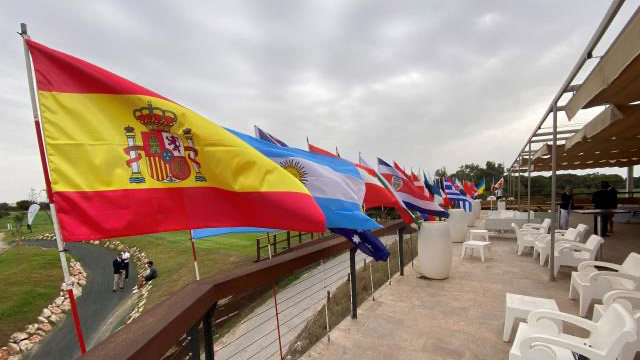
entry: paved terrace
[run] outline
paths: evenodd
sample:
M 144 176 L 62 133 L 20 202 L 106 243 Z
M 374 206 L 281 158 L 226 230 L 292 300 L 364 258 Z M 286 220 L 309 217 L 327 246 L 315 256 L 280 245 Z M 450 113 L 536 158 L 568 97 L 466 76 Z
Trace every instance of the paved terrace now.
M 533 260 L 530 251 L 520 256 L 516 256 L 514 236 L 492 236 L 492 257 L 484 264 L 477 257 L 460 259 L 461 244 L 454 244 L 452 270 L 447 280 L 428 280 L 412 269 L 411 264 L 406 267 L 404 277 L 397 276 L 391 285 L 382 287 L 375 296 L 375 302 L 368 300 L 358 309 L 358 320 L 346 319 L 332 331 L 330 344 L 323 340 L 306 353 L 303 359 L 404 359 L 436 360 L 443 359 L 481 359 L 486 360 L 507 359 L 511 344 L 502 341 L 506 292 L 555 299 L 561 311 L 577 315 L 579 302 L 568 299 L 571 268 L 562 266 L 556 282 L 548 282 L 548 268 L 538 266 L 538 259 Z M 630 251 L 640 252 L 640 224 L 615 224 L 615 233 L 605 239 L 603 261 L 621 263 Z M 592 228 L 594 220 L 589 216 L 572 214 L 571 223 L 574 228 L 581 221 Z M 565 327 L 565 331 L 584 336 L 579 329 Z M 592 307 L 587 317 L 591 319 Z

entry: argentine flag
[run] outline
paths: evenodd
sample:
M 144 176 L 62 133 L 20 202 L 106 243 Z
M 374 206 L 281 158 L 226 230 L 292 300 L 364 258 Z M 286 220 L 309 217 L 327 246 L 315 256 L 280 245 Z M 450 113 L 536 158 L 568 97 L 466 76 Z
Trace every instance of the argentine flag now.
M 382 227 L 362 212 L 361 208 L 365 192 L 365 184 L 357 168 L 350 162 L 340 158 L 335 158 L 313 153 L 299 149 L 287 147 L 280 147 L 268 142 L 232 130 L 226 129 L 273 161 L 281 166 L 305 185 L 325 215 L 326 228 L 343 228 L 357 230 L 369 230 Z

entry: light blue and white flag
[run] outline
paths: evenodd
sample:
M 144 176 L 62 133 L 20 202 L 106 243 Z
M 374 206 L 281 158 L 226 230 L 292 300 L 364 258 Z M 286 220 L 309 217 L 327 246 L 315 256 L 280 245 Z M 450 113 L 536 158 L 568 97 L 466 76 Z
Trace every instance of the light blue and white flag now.
M 364 198 L 365 188 L 364 181 L 356 167 L 350 162 L 343 159 L 325 156 L 294 148 L 277 146 L 269 142 L 228 129 L 226 129 L 284 168 L 305 185 L 324 213 L 327 228 L 342 228 L 358 230 L 368 230 L 382 227 L 362 212 L 361 207 Z

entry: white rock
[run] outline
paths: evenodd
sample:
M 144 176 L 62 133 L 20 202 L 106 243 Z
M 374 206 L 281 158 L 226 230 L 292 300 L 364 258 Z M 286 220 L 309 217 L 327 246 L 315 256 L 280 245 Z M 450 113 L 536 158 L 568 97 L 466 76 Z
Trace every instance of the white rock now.
M 48 323 L 40 323 L 38 327 L 39 330 L 44 332 L 48 332 L 52 330 L 52 326 Z
M 39 323 L 45 323 L 49 321 L 46 318 L 42 317 L 38 317 L 37 319 Z
M 22 352 L 29 350 L 33 347 L 33 344 L 28 340 L 22 340 L 18 345 L 21 351 L 24 351 Z
M 87 282 L 85 282 L 87 281 L 81 278 L 78 282 L 80 286 L 85 286 Z
M 38 327 L 38 324 L 30 324 L 25 327 L 26 331 L 26 333 L 30 334 L 34 334 Z
M 13 343 L 8 343 L 7 346 L 8 347 L 11 354 L 14 355 L 19 353 L 20 351 L 20 350 L 17 344 Z
M 46 308 L 42 310 L 41 317 L 46 318 L 48 318 L 52 314 L 50 310 Z
M 17 332 L 13 334 L 10 337 L 11 342 L 18 344 L 19 342 L 28 338 L 29 337 L 28 334 L 27 334 L 23 332 Z
M 57 315 L 51 315 L 49 319 L 51 322 L 56 323 L 60 321 L 60 317 Z
M 65 312 L 69 311 L 71 307 L 69 303 L 67 302 L 63 303 L 60 307 L 60 309 L 64 312 Z
M 55 299 L 53 304 L 56 306 L 60 306 L 64 301 L 64 297 L 59 297 Z

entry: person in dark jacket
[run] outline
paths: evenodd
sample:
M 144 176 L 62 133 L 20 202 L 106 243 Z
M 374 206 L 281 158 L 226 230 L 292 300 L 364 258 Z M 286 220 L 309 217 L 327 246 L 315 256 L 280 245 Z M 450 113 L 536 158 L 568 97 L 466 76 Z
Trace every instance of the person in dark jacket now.
M 123 289 L 124 271 L 124 265 L 121 254 L 118 254 L 116 258 L 113 261 L 113 275 L 114 273 L 113 286 L 112 291 L 115 292 L 118 285 L 120 289 Z
M 608 207 L 606 208 L 613 209 L 617 209 L 618 205 L 618 194 L 616 189 L 611 186 L 610 185 L 607 189 L 607 197 Z M 613 218 L 615 214 L 609 214 L 608 218 L 608 222 L 609 232 L 613 234 Z
M 154 265 L 153 261 L 149 261 L 148 260 L 147 265 L 149 269 L 147 273 L 144 277 L 139 278 L 138 284 L 136 288 L 135 288 L 133 292 L 135 293 L 136 292 L 140 289 L 146 284 L 157 278 L 158 274 L 158 272 L 154 266 Z
M 569 186 L 567 186 L 561 196 L 560 213 L 560 229 L 567 230 L 569 226 L 569 218 L 570 212 L 574 207 L 574 201 L 572 193 L 572 188 Z
M 600 189 L 592 194 L 592 202 L 595 209 L 609 209 L 611 205 L 610 194 L 609 190 L 610 186 L 607 181 L 602 181 Z M 607 236 L 608 220 L 609 217 L 608 214 L 600 214 L 601 224 L 598 224 L 597 221 L 598 217 L 594 215 L 594 230 L 597 234 L 599 229 L 602 236 Z

